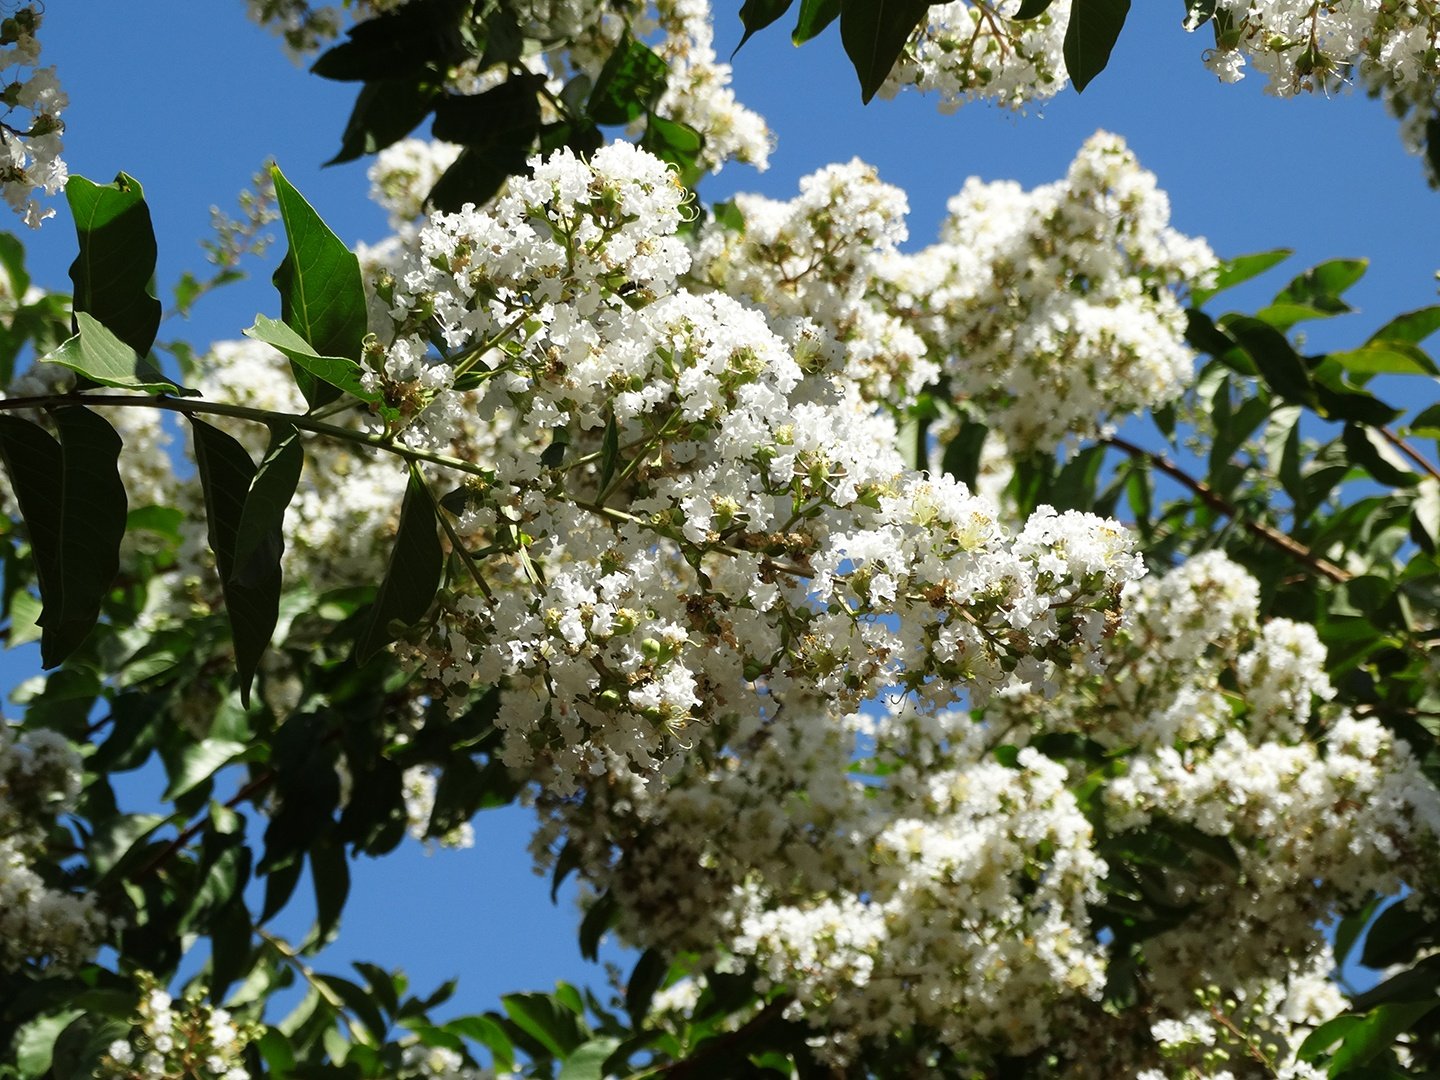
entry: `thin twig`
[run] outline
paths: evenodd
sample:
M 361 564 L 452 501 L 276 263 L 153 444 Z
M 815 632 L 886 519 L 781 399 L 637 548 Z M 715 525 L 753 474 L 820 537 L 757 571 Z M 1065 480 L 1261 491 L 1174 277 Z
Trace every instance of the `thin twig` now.
M 1240 508 L 1227 500 L 1203 481 L 1191 476 L 1165 456 L 1145 449 L 1120 437 L 1112 435 L 1103 437 L 1101 441 L 1118 449 L 1135 458 L 1142 459 L 1192 492 L 1209 507 L 1234 521 L 1257 538 L 1278 549 L 1335 583 L 1344 583 L 1352 579 L 1353 575 L 1313 552 L 1303 544 L 1287 534 L 1267 525 L 1246 518 Z

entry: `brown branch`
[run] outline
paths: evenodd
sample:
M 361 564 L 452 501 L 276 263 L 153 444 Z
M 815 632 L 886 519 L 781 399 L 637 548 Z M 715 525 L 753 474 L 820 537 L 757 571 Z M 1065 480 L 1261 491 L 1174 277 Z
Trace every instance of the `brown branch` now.
M 1318 555 L 1289 535 L 1272 527 L 1245 518 L 1240 508 L 1228 501 L 1203 481 L 1191 476 L 1167 457 L 1150 451 L 1117 436 L 1105 436 L 1101 441 L 1118 449 L 1133 457 L 1145 461 L 1196 495 L 1205 505 L 1233 520 L 1257 538 L 1304 564 L 1313 571 L 1337 583 L 1346 583 L 1353 575 Z
M 181 832 L 137 872 L 131 880 L 137 882 L 155 873 L 176 854 L 183 849 L 204 829 L 211 819 L 208 813 Z M 276 779 L 277 773 L 267 768 L 241 786 L 224 804 L 224 808 L 232 810 L 253 795 L 261 791 Z
M 1430 477 L 1440 480 L 1440 471 L 1406 441 L 1394 433 L 1386 427 L 1382 426 L 1376 429 L 1388 442 L 1412 461 L 1425 473 Z

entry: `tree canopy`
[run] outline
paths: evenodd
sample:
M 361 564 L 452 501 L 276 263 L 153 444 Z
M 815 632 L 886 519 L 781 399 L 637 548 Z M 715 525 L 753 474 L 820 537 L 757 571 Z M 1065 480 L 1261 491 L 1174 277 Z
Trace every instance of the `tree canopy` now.
M 1315 349 L 1305 331 L 1347 312 L 1363 258 L 1284 268 L 1290 252 L 1221 253 L 1173 226 L 1165 193 L 1120 136 L 1097 132 L 1052 183 L 966 180 L 933 243 L 907 244 L 906 195 L 858 160 L 816 170 L 791 197 L 706 198 L 706 177 L 729 161 L 764 162 L 772 142 L 765 120 L 736 100 L 703 0 L 357 0 L 340 9 L 250 0 L 249 12 L 320 78 L 358 84 L 333 163 L 365 160 L 394 235 L 353 251 L 277 166 L 206 241 L 212 272 L 156 295 L 157 242 L 142 180 L 67 175 L 61 82 L 41 61 L 43 10 L 21 5 L 4 20 L 6 199 L 41 244 L 60 243 L 59 192 L 75 225 L 68 294 L 32 283 L 20 239 L 0 235 L 0 611 L 8 647 L 38 643 L 44 672 L 16 689 L 20 720 L 0 722 L 0 1077 L 45 1078 L 901 1077 L 1390 1078 L 1440 1069 L 1439 875 L 1440 369 L 1426 349 L 1440 306 L 1384 314 L 1341 348 Z M 536 867 L 584 889 L 579 952 L 614 934 L 637 958 L 607 986 L 516 989 L 492 1012 L 455 1010 L 452 985 L 421 987 L 373 962 L 334 971 L 325 960 L 351 898 L 351 862 L 415 843 L 462 847 L 485 809 L 533 807 Z M 913 88 L 1016 108 L 1100 77 L 1127 17 L 1126 0 L 917 3 L 745 0 L 744 29 L 844 48 L 866 100 Z M 1357 83 L 1388 100 L 1424 151 L 1440 65 L 1440 12 L 1431 4 L 1191 0 L 1176 21 L 1215 34 L 1204 62 L 1226 81 L 1252 64 L 1281 96 Z M 228 341 L 162 341 L 160 329 L 259 258 L 273 276 L 272 306 Z M 1227 291 L 1268 274 L 1279 286 L 1257 310 L 1226 311 Z M 1336 977 L 1348 957 L 1384 974 L 1363 988 Z M 121 778 L 140 769 L 160 782 L 140 803 Z

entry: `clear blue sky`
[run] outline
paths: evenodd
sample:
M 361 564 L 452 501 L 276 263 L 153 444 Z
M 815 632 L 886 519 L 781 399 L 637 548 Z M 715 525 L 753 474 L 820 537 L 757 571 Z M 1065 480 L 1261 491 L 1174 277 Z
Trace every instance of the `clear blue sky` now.
M 829 162 L 860 156 L 910 193 L 912 242 L 932 239 L 947 200 L 970 174 L 1034 184 L 1061 176 L 1082 141 L 1098 127 L 1122 134 L 1171 195 L 1176 226 L 1206 236 L 1222 256 L 1283 246 L 1298 249 L 1294 270 L 1328 257 L 1369 256 L 1373 271 L 1352 295 L 1367 313 L 1350 332 L 1339 319 L 1332 333 L 1359 338 L 1391 314 L 1433 302 L 1440 255 L 1440 195 L 1430 191 L 1380 104 L 1357 94 L 1286 102 L 1267 98 L 1258 79 L 1223 87 L 1199 63 L 1209 36 L 1181 31 L 1182 3 L 1137 3 L 1109 68 L 1081 97 L 1070 91 L 1024 118 L 979 105 L 942 117 L 931 100 L 912 95 L 863 107 L 834 35 L 796 51 L 780 25 L 754 39 L 735 59 L 739 98 L 768 117 L 780 140 L 767 174 L 734 164 L 701 190 L 711 200 L 747 189 L 785 198 L 802 176 Z M 250 26 L 241 0 L 148 0 L 138 3 L 48 0 L 42 41 L 71 98 L 65 154 L 72 171 L 103 182 L 122 169 L 143 182 L 156 223 L 162 297 L 184 269 L 200 270 L 211 204 L 226 208 L 264 160 L 272 156 L 344 239 L 374 241 L 384 234 L 383 214 L 365 200 L 364 163 L 319 169 L 335 151 L 356 87 L 318 80 L 286 60 L 276 40 Z M 577 958 L 574 908 L 549 904 L 548 885 L 531 874 L 525 853 L 529 815 L 512 810 L 481 815 L 475 850 L 424 857 L 415 845 L 378 864 L 360 864 L 334 967 L 353 957 L 408 969 L 418 990 L 458 975 L 464 1011 L 489 1008 L 504 991 L 549 987 L 558 978 L 600 984 L 603 973 Z M 239 334 L 258 311 L 278 315 L 268 279 L 272 258 L 249 281 L 202 301 L 192 321 L 162 328 L 162 337 L 186 336 L 197 345 Z M 74 237 L 61 201 L 59 219 L 25 237 L 37 282 L 65 290 Z M 738 40 L 738 0 L 720 0 L 718 38 L 724 52 Z M 24 676 L 10 664 L 7 681 Z

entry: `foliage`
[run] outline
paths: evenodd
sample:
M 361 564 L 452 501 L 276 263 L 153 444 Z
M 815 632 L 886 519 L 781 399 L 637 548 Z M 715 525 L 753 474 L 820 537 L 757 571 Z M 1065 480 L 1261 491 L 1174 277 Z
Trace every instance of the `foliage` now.
M 529 7 L 450 0 L 370 3 L 313 70 L 362 85 L 336 161 L 383 152 L 374 174 L 398 233 L 386 254 L 353 254 L 277 168 L 269 176 L 285 239 L 272 315 L 187 361 L 178 381 L 154 350 L 161 318 L 149 208 L 135 178 L 67 185 L 78 231 L 72 297 L 33 293 L 18 241 L 2 238 L 0 457 L 8 482 L 0 534 L 7 644 L 39 642 L 46 673 L 19 688 L 24 722 L 0 727 L 0 1075 L 21 1078 L 603 1076 L 1401 1076 L 1440 1069 L 1435 881 L 1440 867 L 1440 693 L 1432 654 L 1440 594 L 1440 369 L 1423 344 L 1440 325 L 1440 306 L 1396 314 L 1346 348 L 1311 353 L 1298 327 L 1344 315 L 1365 260 L 1339 258 L 1294 274 L 1258 311 L 1220 311 L 1216 298 L 1284 263 L 1283 250 L 1226 260 L 1170 228 L 1163 197 L 1120 140 L 1097 135 L 1062 180 L 1032 191 L 968 182 L 935 245 L 902 253 L 903 196 L 858 163 L 821 170 L 789 201 L 747 197 L 706 207 L 695 189 L 725 158 L 764 156 L 764 127 L 733 100 L 695 4 Z M 614 932 L 640 952 L 612 992 L 512 992 L 489 1012 L 455 1016 L 450 995 L 371 964 L 321 970 L 350 898 L 350 862 L 409 842 L 461 844 L 476 813 L 520 800 L 537 808 L 537 856 L 558 885 L 575 874 L 587 888 L 580 952 Z M 933 6 L 801 2 L 794 36 L 807 41 L 835 21 L 868 99 L 908 61 Z M 1077 87 L 1103 69 L 1128 4 L 1024 2 L 1007 16 L 1054 32 Z M 177 311 L 231 277 L 270 196 L 216 247 L 217 278 L 181 281 Z M 300 4 L 258 4 L 299 46 L 337 22 Z M 1352 953 L 1387 977 L 1343 998 L 1329 970 Z M 125 805 L 114 778 L 144 768 L 164 781 L 150 806 Z M 160 414 L 184 417 L 193 469 L 175 467 Z M 793 4 L 746 0 L 747 37 L 786 16 Z M 1234 4 L 1190 5 L 1191 20 L 1234 29 Z M 428 117 L 445 148 L 401 140 Z M 313 916 L 298 942 L 275 929 L 298 910 Z

